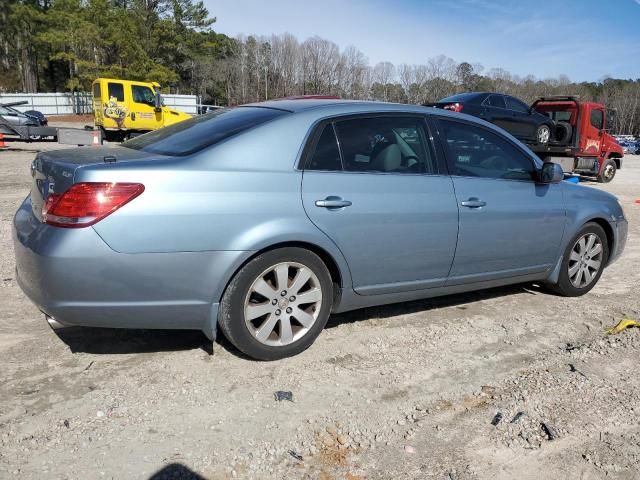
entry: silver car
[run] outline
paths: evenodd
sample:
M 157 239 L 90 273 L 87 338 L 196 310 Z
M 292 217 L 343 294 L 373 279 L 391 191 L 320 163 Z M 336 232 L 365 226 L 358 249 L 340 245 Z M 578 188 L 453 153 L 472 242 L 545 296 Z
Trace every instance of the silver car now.
M 36 117 L 23 113 L 9 106 L 0 105 L 0 123 L 5 123 L 9 125 L 22 126 L 40 126 L 40 121 Z
M 543 163 L 512 136 L 482 120 L 462 114 L 416 106 L 332 100 L 291 100 L 269 102 L 221 110 L 143 135 L 119 146 L 42 152 L 32 162 L 33 189 L 15 215 L 14 238 L 18 280 L 23 290 L 54 325 L 137 328 L 199 329 L 213 340 L 218 328 L 242 352 L 257 359 L 272 360 L 296 354 L 309 347 L 325 325 L 330 313 L 523 282 L 541 281 L 565 296 L 585 295 L 597 282 L 604 268 L 622 254 L 627 234 L 627 221 L 617 199 L 608 193 L 563 181 L 562 169 L 554 163 Z

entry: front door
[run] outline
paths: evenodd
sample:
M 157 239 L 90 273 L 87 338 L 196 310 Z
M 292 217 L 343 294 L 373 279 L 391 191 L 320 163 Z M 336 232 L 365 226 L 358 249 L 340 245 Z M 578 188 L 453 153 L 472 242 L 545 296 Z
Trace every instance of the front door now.
M 561 184 L 536 184 L 536 166 L 531 156 L 504 137 L 483 127 L 460 121 L 440 119 L 438 123 L 439 136 L 446 149 L 460 211 L 460 229 L 457 249 L 448 284 L 457 284 L 511 277 L 547 271 L 554 266 L 560 255 L 560 247 L 565 221 L 565 210 Z
M 335 242 L 344 255 L 350 268 L 354 288 L 357 293 L 368 295 L 416 290 L 443 285 L 451 267 L 458 233 L 458 212 L 451 177 L 440 174 L 423 117 L 371 116 L 326 122 L 318 128 L 306 159 L 302 188 L 303 205 L 311 221 Z
M 131 100 L 130 124 L 132 129 L 141 130 L 154 130 L 162 127 L 162 112 L 155 112 L 155 92 L 148 85 L 142 85 L 130 84 L 132 102 Z
M 603 136 L 604 120 L 604 110 L 599 108 L 594 108 L 589 110 L 589 118 L 587 123 L 582 119 L 582 123 L 586 125 L 585 131 L 581 133 L 582 152 L 586 155 L 600 155 L 601 151 L 601 145 Z

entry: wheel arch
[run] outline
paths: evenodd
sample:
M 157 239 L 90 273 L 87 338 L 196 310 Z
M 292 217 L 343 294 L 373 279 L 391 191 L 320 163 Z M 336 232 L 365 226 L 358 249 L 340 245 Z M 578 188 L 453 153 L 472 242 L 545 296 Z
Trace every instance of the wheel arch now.
M 615 240 L 613 228 L 609 222 L 605 219 L 601 217 L 595 217 L 583 223 L 583 226 L 589 223 L 595 223 L 602 227 L 605 233 L 606 237 L 608 250 L 609 254 L 605 265 L 608 264 L 609 258 L 614 247 L 614 240 Z
M 617 169 L 621 169 L 622 163 L 622 156 L 620 153 L 616 152 L 610 152 L 607 158 L 612 160 L 616 163 L 616 167 Z
M 594 216 L 594 217 L 584 219 L 580 222 L 576 223 L 577 227 L 570 232 L 570 235 L 567 235 L 563 241 L 562 252 L 564 252 L 569 244 L 577 233 L 578 232 L 589 223 L 594 223 L 600 226 L 605 232 L 609 256 L 606 261 L 605 266 L 607 265 L 614 245 L 615 239 L 613 228 L 609 222 L 603 217 Z M 547 280 L 551 283 L 557 283 L 564 254 L 561 254 L 555 266 L 549 276 Z
M 227 280 L 225 285 L 220 294 L 220 299 L 222 298 L 229 284 L 239 271 L 248 263 L 260 255 L 267 252 L 283 248 L 292 247 L 302 248 L 310 251 L 319 256 L 329 271 L 334 288 L 334 306 L 339 303 L 342 289 L 350 282 L 350 275 L 346 263 L 340 263 L 335 254 L 330 252 L 324 247 L 310 241 L 293 240 L 295 241 L 283 241 L 270 244 L 252 252 L 252 254 L 236 267 Z

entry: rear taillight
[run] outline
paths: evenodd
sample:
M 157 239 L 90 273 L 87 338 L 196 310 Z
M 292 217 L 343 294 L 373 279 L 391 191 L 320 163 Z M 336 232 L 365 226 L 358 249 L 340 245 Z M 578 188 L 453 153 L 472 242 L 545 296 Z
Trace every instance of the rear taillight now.
M 54 226 L 74 228 L 90 226 L 98 222 L 138 196 L 145 190 L 144 185 L 137 183 L 87 183 L 74 184 L 62 194 L 51 193 L 47 198 L 42 210 L 43 222 Z
M 450 104 L 446 105 L 443 107 L 444 109 L 456 112 L 461 112 L 463 109 L 463 104 L 459 103 L 453 103 L 455 104 Z

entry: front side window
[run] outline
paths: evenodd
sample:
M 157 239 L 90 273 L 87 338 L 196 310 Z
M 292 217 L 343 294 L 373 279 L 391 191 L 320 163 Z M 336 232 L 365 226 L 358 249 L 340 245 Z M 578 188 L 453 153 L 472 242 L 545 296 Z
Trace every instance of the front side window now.
M 101 96 L 101 90 L 100 85 L 101 84 L 97 83 L 93 85 L 93 97 L 99 99 Z
M 496 108 L 500 108 L 505 109 L 506 107 L 505 101 L 503 96 L 499 95 L 490 95 L 487 100 L 489 105 Z
M 512 97 L 506 96 L 505 97 L 507 108 L 507 109 L 515 111 L 521 113 L 527 113 L 529 112 L 529 108 L 525 104 L 518 100 Z
M 122 83 L 114 83 L 108 82 L 108 92 L 109 98 L 115 97 L 116 101 L 124 102 L 124 88 Z
M 144 86 L 132 85 L 132 93 L 133 101 L 137 103 L 148 104 L 146 105 L 155 106 L 155 95 L 153 91 L 148 87 Z
M 593 127 L 599 130 L 603 129 L 603 124 L 604 114 L 602 110 L 592 110 L 591 113 L 590 118 L 590 122 Z
M 436 173 L 434 156 L 427 139 L 424 120 L 420 117 L 389 117 L 360 118 L 335 122 L 335 127 L 342 155 L 344 171 L 395 173 L 405 174 L 414 173 Z
M 532 160 L 508 141 L 497 134 L 486 129 L 468 124 L 448 120 L 440 119 L 439 124 L 449 152 L 449 156 L 453 175 L 499 179 L 522 180 L 535 180 L 535 166 Z

